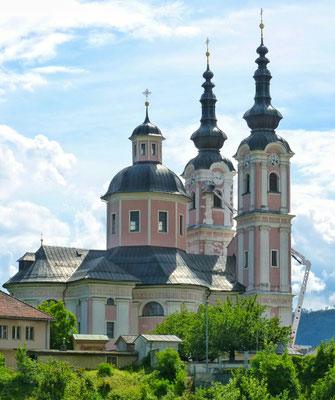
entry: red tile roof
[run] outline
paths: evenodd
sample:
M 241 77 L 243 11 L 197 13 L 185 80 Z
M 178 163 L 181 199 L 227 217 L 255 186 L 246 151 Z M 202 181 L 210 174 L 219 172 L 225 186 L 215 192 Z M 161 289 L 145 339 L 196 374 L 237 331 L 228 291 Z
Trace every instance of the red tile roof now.
M 45 320 L 53 320 L 54 318 L 48 314 L 42 311 L 37 309 L 30 305 L 0 290 L 0 318 L 19 319 Z

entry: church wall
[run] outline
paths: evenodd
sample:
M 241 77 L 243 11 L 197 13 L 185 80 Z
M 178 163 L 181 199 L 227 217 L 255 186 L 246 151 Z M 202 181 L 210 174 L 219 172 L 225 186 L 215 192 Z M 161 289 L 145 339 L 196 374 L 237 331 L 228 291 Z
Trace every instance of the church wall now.
M 217 225 L 229 225 L 229 221 L 228 223 L 224 223 L 226 222 L 224 216 L 224 208 L 220 209 L 218 208 L 214 208 L 213 207 L 212 212 L 213 223 Z
M 186 222 L 186 212 L 188 205 L 178 203 L 177 208 L 177 247 L 186 251 Z M 180 230 L 179 232 L 180 227 L 180 223 L 179 216 L 183 214 L 183 235 L 180 235 Z
M 145 317 L 141 316 L 139 317 L 138 330 L 138 334 L 141 334 L 151 332 L 155 327 L 155 326 L 159 324 L 163 321 L 164 317 Z
M 149 244 L 148 243 L 148 200 L 122 200 L 122 235 L 122 246 L 145 245 Z M 140 210 L 140 232 L 129 232 L 129 212 L 135 210 Z
M 176 202 L 153 200 L 151 202 L 151 244 L 155 246 L 175 247 L 176 243 L 175 237 L 176 233 Z M 166 233 L 158 231 L 158 215 L 159 211 L 168 211 L 168 224 L 167 228 L 168 232 Z
M 117 201 L 109 201 L 107 205 L 107 248 L 109 248 L 116 247 L 120 245 L 119 241 L 120 237 L 119 232 L 120 234 L 120 223 L 119 216 L 120 200 L 115 200 Z M 115 234 L 111 234 L 111 221 L 112 215 L 114 212 L 116 217 L 115 226 Z
M 108 321 L 115 321 L 116 319 L 116 306 L 106 305 L 105 306 L 105 320 Z
M 259 162 L 255 164 L 255 209 L 261 209 L 262 204 L 261 203 L 262 186 L 261 171 L 261 165 Z
M 278 291 L 280 290 L 280 267 L 281 263 L 280 250 L 280 239 L 278 229 L 274 228 L 272 228 L 269 234 L 269 254 L 270 276 L 270 282 L 271 290 Z M 271 250 L 278 250 L 278 266 L 276 267 L 272 266 L 271 263 Z

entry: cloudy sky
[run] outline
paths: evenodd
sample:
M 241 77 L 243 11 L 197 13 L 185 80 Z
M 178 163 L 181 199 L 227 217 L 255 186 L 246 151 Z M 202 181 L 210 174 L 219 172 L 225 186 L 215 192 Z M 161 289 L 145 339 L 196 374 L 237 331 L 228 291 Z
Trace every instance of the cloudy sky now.
M 271 88 L 273 105 L 285 115 L 277 132 L 286 138 L 296 154 L 292 160 L 292 211 L 296 216 L 293 222 L 293 246 L 312 261 L 312 271 L 305 300 L 305 308 L 317 309 L 335 305 L 335 120 L 335 23 L 335 2 L 328 0 L 311 1 L 305 0 L 271 2 L 224 0 L 203 1 L 75 0 L 0 0 L 0 284 L 4 283 L 17 269 L 16 259 L 26 252 L 38 250 L 42 231 L 45 244 L 105 248 L 105 206 L 100 199 L 111 179 L 117 171 L 131 163 L 130 133 L 144 118 L 144 89 L 148 87 L 152 93 L 150 111 L 151 120 L 160 127 L 167 139 L 164 143 L 164 164 L 180 174 L 185 163 L 197 153 L 189 137 L 199 124 L 202 75 L 205 68 L 205 39 L 210 37 L 211 65 L 215 78 L 219 126 L 229 136 L 221 153 L 231 159 L 240 141 L 250 133 L 241 115 L 253 104 L 254 88 L 255 50 L 259 44 L 259 10 L 264 6 L 265 43 L 269 49 L 270 69 L 273 76 Z M 296 265 L 293 271 L 293 291 L 298 294 L 304 270 Z

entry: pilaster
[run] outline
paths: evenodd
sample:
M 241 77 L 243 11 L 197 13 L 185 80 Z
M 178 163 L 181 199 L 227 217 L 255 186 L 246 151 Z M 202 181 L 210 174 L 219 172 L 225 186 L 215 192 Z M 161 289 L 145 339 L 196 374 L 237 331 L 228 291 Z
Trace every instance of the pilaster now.
M 117 310 L 116 321 L 116 334 L 115 336 L 116 338 L 123 334 L 127 335 L 128 333 L 129 335 L 129 326 L 130 322 L 129 307 L 130 299 L 123 299 L 120 298 L 116 299 Z
M 238 238 L 238 277 L 238 282 L 243 283 L 243 279 L 244 263 L 243 265 L 244 259 L 244 231 L 243 229 L 239 229 L 237 232 Z
M 268 197 L 267 191 L 268 193 L 268 186 L 267 179 L 268 181 L 267 174 L 267 163 L 264 161 L 262 161 L 261 164 L 261 177 L 262 181 L 261 190 L 261 207 L 263 210 L 267 210 L 268 208 L 267 195 Z
M 261 226 L 259 227 L 260 231 L 260 290 L 269 290 L 270 287 L 269 282 L 269 233 L 271 228 L 267 226 Z
M 248 231 L 249 239 L 249 251 L 248 270 L 249 268 L 248 275 L 248 286 L 247 290 L 252 290 L 254 287 L 254 256 L 255 258 L 254 251 L 254 232 L 255 228 L 254 227 L 250 227 L 246 230 Z
M 289 256 L 290 258 L 289 243 L 290 228 L 279 228 L 280 236 L 280 292 L 290 292 L 289 281 L 290 263 Z

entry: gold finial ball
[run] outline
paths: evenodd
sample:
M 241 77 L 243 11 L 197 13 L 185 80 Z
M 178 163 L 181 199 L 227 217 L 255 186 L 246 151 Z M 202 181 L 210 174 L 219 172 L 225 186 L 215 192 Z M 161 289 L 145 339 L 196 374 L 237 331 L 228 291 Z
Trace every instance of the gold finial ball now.
M 145 106 L 149 106 L 149 102 L 147 100 L 145 103 Z
M 210 54 L 207 50 L 206 55 L 208 58 L 210 55 Z
M 259 25 L 260 29 L 264 29 L 264 24 L 262 23 Z

